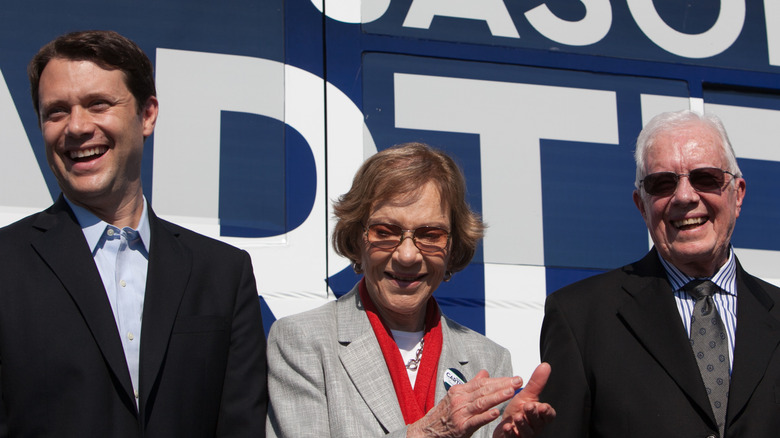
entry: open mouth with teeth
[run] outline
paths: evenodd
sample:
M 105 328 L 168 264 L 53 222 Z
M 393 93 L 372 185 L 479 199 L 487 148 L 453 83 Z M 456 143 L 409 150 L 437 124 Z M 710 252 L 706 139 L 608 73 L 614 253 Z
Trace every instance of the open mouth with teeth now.
M 68 155 L 70 159 L 76 162 L 84 162 L 93 160 L 98 158 L 105 154 L 108 150 L 108 148 L 103 146 L 98 146 L 85 149 L 70 151 Z
M 385 275 L 394 280 L 400 282 L 409 283 L 422 280 L 425 276 L 425 274 L 419 275 L 408 275 L 394 274 L 386 271 Z
M 687 230 L 695 228 L 702 225 L 708 221 L 707 215 L 702 217 L 689 218 L 685 219 L 676 221 L 672 221 L 672 225 L 676 228 L 680 230 Z

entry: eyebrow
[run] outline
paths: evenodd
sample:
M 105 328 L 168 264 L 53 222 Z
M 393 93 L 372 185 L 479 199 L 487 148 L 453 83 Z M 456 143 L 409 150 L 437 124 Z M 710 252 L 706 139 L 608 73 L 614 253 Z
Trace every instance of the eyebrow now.
M 392 225 L 400 227 L 404 229 L 411 229 L 413 230 L 422 227 L 435 227 L 440 228 L 451 231 L 452 225 L 450 220 L 450 224 L 438 220 L 434 220 L 430 222 L 426 222 L 421 224 L 416 227 L 410 228 L 403 226 L 395 220 L 388 218 L 378 217 L 380 218 L 368 218 L 366 221 L 366 226 L 378 224 L 383 224 Z

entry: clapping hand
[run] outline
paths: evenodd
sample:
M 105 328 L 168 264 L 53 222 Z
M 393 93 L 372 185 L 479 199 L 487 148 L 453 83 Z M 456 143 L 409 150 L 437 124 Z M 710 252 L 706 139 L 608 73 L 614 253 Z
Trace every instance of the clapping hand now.
M 493 432 L 493 438 L 510 438 L 517 437 L 526 438 L 533 437 L 555 418 L 556 412 L 549 404 L 539 402 L 539 395 L 544 388 L 551 373 L 550 364 L 542 363 L 534 371 L 526 387 L 513 397 L 504 411 L 502 421 Z

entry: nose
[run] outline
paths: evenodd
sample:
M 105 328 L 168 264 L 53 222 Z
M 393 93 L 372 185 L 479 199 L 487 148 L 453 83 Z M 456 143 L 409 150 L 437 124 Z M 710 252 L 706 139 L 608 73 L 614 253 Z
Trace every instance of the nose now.
M 87 110 L 79 106 L 74 106 L 68 116 L 68 122 L 66 128 L 66 134 L 72 137 L 80 137 L 92 133 L 94 126 L 92 123 L 90 116 Z
M 674 201 L 684 203 L 697 202 L 699 199 L 699 194 L 690 183 L 688 175 L 680 175 L 677 185 L 676 189 L 673 196 Z
M 394 252 L 394 256 L 398 262 L 407 265 L 415 263 L 421 255 L 420 251 L 415 245 L 410 231 L 407 231 L 402 235 L 401 242 Z

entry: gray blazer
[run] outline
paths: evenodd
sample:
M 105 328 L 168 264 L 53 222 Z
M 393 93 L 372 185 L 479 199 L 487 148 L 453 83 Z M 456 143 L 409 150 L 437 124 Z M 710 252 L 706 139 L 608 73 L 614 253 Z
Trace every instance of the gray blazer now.
M 274 323 L 269 332 L 267 357 L 269 370 L 268 383 L 270 400 L 266 432 L 268 437 L 330 437 L 334 438 L 392 436 L 405 438 L 406 428 L 393 385 L 377 340 L 360 301 L 357 286 L 340 299 L 313 310 L 280 319 Z M 479 370 L 486 369 L 494 377 L 511 376 L 511 359 L 508 351 L 481 335 L 442 316 L 443 345 L 438 367 L 436 394 L 437 404 L 446 394 L 442 379 L 445 370 L 452 368 L 459 370 L 467 379 L 473 378 Z M 490 437 L 498 420 L 472 435 L 476 437 Z

